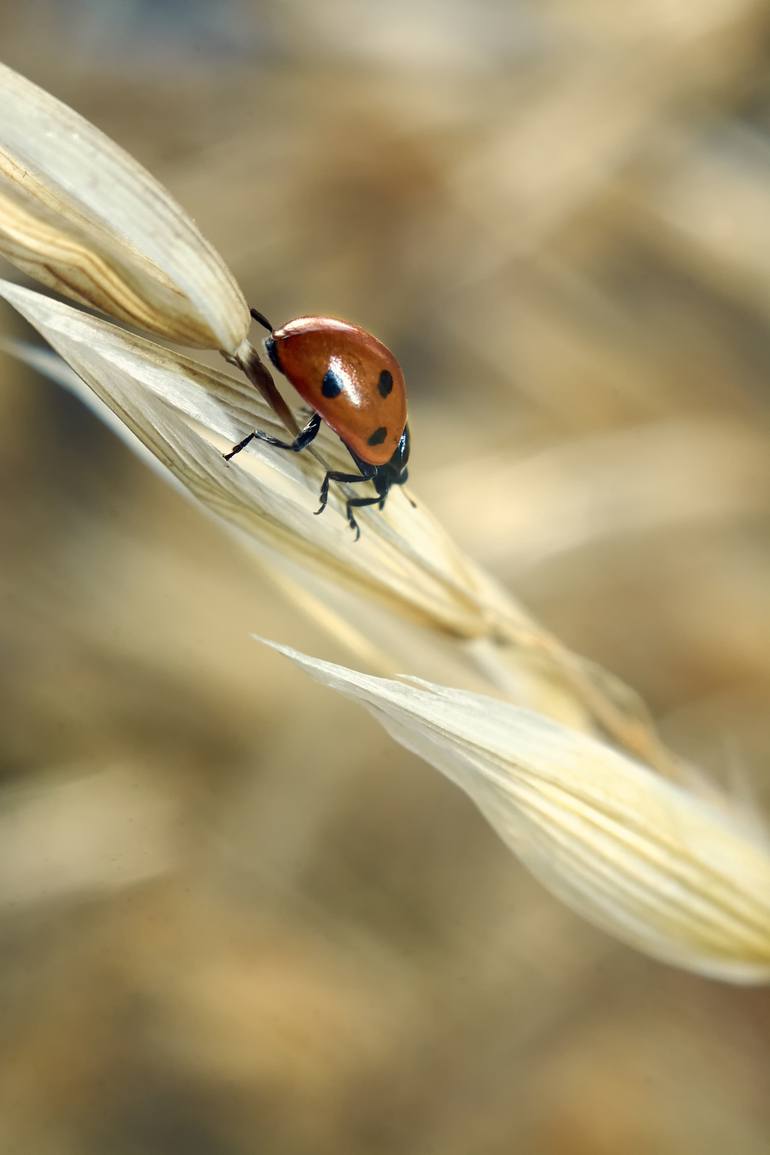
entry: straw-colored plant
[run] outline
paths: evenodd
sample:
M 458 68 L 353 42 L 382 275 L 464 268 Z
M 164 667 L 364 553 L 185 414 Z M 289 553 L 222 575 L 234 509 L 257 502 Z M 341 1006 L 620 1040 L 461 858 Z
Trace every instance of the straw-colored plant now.
M 310 674 L 367 706 L 395 738 L 424 757 L 464 789 L 511 847 L 544 884 L 586 917 L 640 950 L 683 967 L 731 981 L 760 982 L 770 978 L 770 850 L 715 793 L 705 796 L 696 774 L 663 748 L 640 700 L 614 678 L 564 648 L 461 552 L 420 502 L 416 510 L 396 492 L 383 513 L 362 511 L 363 538 L 355 545 L 343 514 L 343 492 L 334 493 L 324 517 L 311 517 L 324 468 L 345 462 L 344 447 L 327 436 L 312 453 L 284 454 L 257 440 L 232 463 L 221 452 L 256 427 L 280 435 L 298 424 L 248 337 L 249 309 L 229 270 L 168 193 L 129 156 L 77 114 L 7 68 L 0 66 L 0 254 L 66 297 L 175 343 L 219 350 L 234 371 L 212 369 L 182 354 L 17 284 L 0 281 L 0 294 L 40 332 L 70 368 L 46 366 L 77 392 L 153 463 L 261 557 L 261 565 L 308 611 L 318 617 L 370 672 L 362 673 L 289 652 Z M 403 668 L 431 679 L 393 678 Z

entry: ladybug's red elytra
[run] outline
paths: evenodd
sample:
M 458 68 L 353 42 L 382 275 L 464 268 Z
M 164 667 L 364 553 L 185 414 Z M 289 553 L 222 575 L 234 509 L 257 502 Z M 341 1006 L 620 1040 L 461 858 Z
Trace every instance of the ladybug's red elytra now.
M 322 419 L 340 436 L 360 472 L 327 471 L 320 492 L 319 514 L 326 507 L 330 481 L 354 483 L 371 480 L 378 496 L 347 499 L 346 508 L 348 520 L 358 539 L 361 534 L 352 509 L 376 504 L 382 509 L 392 485 L 404 485 L 408 478 L 407 464 L 410 450 L 405 383 L 400 366 L 388 348 L 366 330 L 344 321 L 320 316 L 299 317 L 276 330 L 263 315 L 253 308 L 250 315 L 271 332 L 265 343 L 270 360 L 312 408 L 312 416 L 293 442 L 284 442 L 258 430 L 250 434 L 224 456 L 228 461 L 255 438 L 276 447 L 298 452 L 310 444 L 318 432 Z

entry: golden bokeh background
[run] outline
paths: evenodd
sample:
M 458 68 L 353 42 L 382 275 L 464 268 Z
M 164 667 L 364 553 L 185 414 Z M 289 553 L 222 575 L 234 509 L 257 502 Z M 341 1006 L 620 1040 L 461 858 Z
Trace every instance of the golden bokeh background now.
M 0 703 L 0 1151 L 28 1155 L 617 1155 L 765 1155 L 770 1148 L 770 997 L 719 985 L 649 962 L 578 921 L 532 882 L 465 799 L 431 769 L 395 746 L 373 721 L 249 639 L 253 631 L 344 662 L 345 651 L 303 617 L 214 524 L 168 488 L 69 395 L 5 357 L 0 360 Z M 770 231 L 770 11 L 756 0 L 661 0 L 629 6 L 599 0 L 279 3 L 32 0 L 0 6 L 2 59 L 80 110 L 140 159 L 175 193 L 230 264 L 251 302 L 278 323 L 306 311 L 345 315 L 375 330 L 399 355 L 410 383 L 415 489 L 469 550 L 568 645 L 607 666 L 646 696 L 670 745 L 755 803 L 770 799 Z M 30 337 L 8 308 L 1 310 L 0 334 Z

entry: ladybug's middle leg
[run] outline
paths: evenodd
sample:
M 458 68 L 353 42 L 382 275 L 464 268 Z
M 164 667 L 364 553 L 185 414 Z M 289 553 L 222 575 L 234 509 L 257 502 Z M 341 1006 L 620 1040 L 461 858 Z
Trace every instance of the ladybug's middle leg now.
M 355 532 L 355 542 L 360 538 L 360 528 L 352 512 L 353 507 L 360 508 L 373 505 L 379 505 L 382 510 L 384 503 L 384 497 L 374 496 L 375 497 L 355 498 L 351 498 L 347 500 L 346 507 L 347 516 L 349 524 Z
M 334 481 L 342 483 L 358 483 L 371 480 L 377 468 L 363 465 L 360 473 L 353 474 L 340 471 L 327 471 L 322 484 L 320 492 L 320 507 L 315 511 L 318 515 L 325 509 L 328 499 L 328 494 L 330 482 Z

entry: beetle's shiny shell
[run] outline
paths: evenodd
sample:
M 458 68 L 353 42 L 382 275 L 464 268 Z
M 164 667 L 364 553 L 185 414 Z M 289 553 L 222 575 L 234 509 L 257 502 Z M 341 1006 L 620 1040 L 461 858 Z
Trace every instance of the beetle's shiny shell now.
M 360 327 L 332 318 L 311 316 L 298 318 L 275 330 L 267 343 L 271 357 L 296 390 L 361 460 L 373 465 L 384 465 L 392 458 L 406 425 L 407 413 L 405 384 L 402 372 L 394 356 L 380 341 Z

